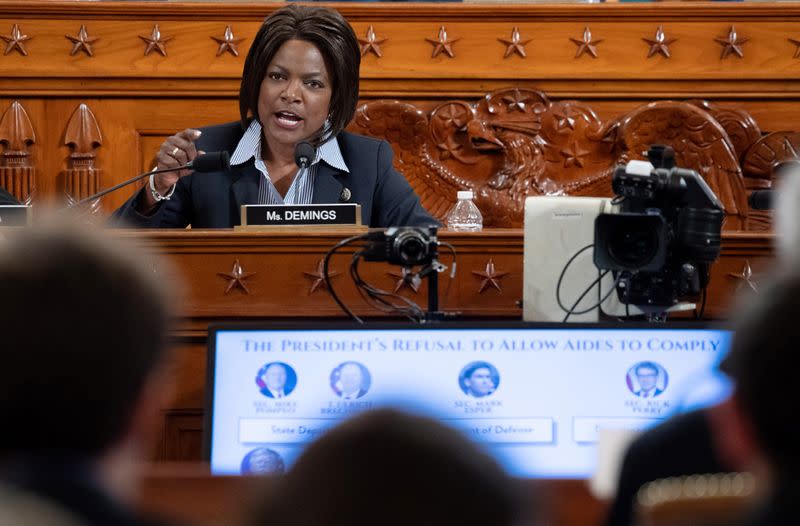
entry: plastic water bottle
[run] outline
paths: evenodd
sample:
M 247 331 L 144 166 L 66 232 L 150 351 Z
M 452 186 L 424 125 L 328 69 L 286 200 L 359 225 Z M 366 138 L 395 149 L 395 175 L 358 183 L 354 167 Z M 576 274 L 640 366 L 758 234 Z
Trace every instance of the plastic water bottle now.
M 464 232 L 482 231 L 483 219 L 480 211 L 474 202 L 474 193 L 471 191 L 458 191 L 457 195 L 458 200 L 448 214 L 445 221 L 449 230 Z

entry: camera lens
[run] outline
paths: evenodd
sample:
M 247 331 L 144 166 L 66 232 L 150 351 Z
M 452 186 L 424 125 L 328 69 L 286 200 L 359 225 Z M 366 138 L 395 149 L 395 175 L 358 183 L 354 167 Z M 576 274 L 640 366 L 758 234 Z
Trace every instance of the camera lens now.
M 685 208 L 680 212 L 678 224 L 678 235 L 679 241 L 687 256 L 694 258 L 700 261 L 712 262 L 719 256 L 721 245 L 721 231 L 724 214 L 721 210 L 707 209 Z
M 428 253 L 428 241 L 420 232 L 413 230 L 409 230 L 400 232 L 395 240 L 394 244 L 395 252 L 400 263 L 404 265 L 415 265 L 424 263 Z
M 608 252 L 612 259 L 621 267 L 629 269 L 637 269 L 647 266 L 658 253 L 659 247 L 659 235 L 652 227 L 652 223 L 644 222 L 629 221 L 610 232 L 607 239 L 607 246 Z

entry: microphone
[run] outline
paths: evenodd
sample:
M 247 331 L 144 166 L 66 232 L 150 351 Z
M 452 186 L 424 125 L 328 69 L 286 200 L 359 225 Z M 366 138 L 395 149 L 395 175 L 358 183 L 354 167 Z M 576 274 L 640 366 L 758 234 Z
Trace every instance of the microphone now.
M 756 210 L 772 210 L 775 208 L 774 203 L 774 197 L 773 190 L 754 190 L 748 198 L 748 203 L 750 207 Z
M 183 165 L 177 167 L 154 170 L 140 174 L 123 182 L 89 196 L 69 205 L 68 208 L 83 205 L 105 195 L 151 175 L 178 171 L 188 169 L 202 173 L 219 171 L 226 172 L 230 171 L 230 159 L 228 151 L 220 151 L 218 152 L 210 152 L 200 155 L 193 160 Z
M 301 142 L 296 145 L 295 152 L 295 162 L 301 169 L 308 168 L 312 162 L 316 154 L 315 148 L 309 142 Z

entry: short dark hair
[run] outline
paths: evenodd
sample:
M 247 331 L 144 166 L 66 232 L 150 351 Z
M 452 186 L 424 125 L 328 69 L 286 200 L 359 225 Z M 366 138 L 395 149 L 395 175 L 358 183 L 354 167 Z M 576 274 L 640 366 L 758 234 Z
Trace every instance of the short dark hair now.
M 245 60 L 239 98 L 241 125 L 247 127 L 250 117 L 258 118 L 257 112 L 260 87 L 269 64 L 279 49 L 286 41 L 294 39 L 310 42 L 318 48 L 324 59 L 332 81 L 329 122 L 330 126 L 311 139 L 318 144 L 324 137 L 336 135 L 344 129 L 354 114 L 359 94 L 359 72 L 361 57 L 360 48 L 353 29 L 339 12 L 328 7 L 291 4 L 279 9 L 266 18 L 256 36 Z
M 463 375 L 464 379 L 469 379 L 479 369 L 488 369 L 491 375 L 494 375 L 494 369 L 492 365 L 487 362 L 483 361 L 477 361 L 479 362 L 474 362 L 465 370 Z
M 325 434 L 302 454 L 295 465 L 284 478 L 270 485 L 252 520 L 253 525 L 276 524 L 296 524 L 370 526 L 377 524 L 388 526 L 404 526 L 421 522 L 427 524 L 457 524 L 461 526 L 514 525 L 521 516 L 521 501 L 512 480 L 484 451 L 459 432 L 431 419 L 388 409 L 358 415 Z
M 8 234 L 0 246 L 0 338 L 0 418 L 4 424 L 0 439 L 0 457 L 22 452 L 59 451 L 91 458 L 102 454 L 123 437 L 146 380 L 166 353 L 167 305 L 155 281 L 152 268 L 135 256 L 133 251 L 96 233 L 83 232 L 70 228 L 36 228 Z
M 635 374 L 637 375 L 641 374 L 639 372 L 640 369 L 650 369 L 654 371 L 658 374 L 659 372 L 659 366 L 653 362 L 649 361 L 645 361 L 638 364 L 635 368 Z
M 751 297 L 733 324 L 734 333 L 730 351 L 720 366 L 734 380 L 736 397 L 746 417 L 752 424 L 759 446 L 774 468 L 780 471 L 793 472 L 800 467 L 800 459 L 797 454 L 797 445 L 800 441 L 800 420 L 791 417 L 800 399 L 798 395 L 796 368 L 787 366 L 795 357 L 798 351 L 798 335 L 794 329 L 800 316 L 800 273 L 793 271 L 789 273 L 782 273 L 771 282 L 760 286 L 758 295 Z

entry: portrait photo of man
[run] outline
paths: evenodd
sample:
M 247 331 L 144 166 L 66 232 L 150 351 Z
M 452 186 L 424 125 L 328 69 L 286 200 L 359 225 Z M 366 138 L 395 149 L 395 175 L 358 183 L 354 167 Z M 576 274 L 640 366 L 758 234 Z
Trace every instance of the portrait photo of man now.
M 286 397 L 295 389 L 297 381 L 297 375 L 292 367 L 282 362 L 272 362 L 263 366 L 258 372 L 256 378 L 256 383 L 260 391 L 265 397 L 278 399 Z
M 636 364 L 627 371 L 627 386 L 631 393 L 640 398 L 654 398 L 660 395 L 665 391 L 668 381 L 668 376 L 666 370 L 660 365 L 651 361 L 644 361 Z
M 481 398 L 492 395 L 498 388 L 500 379 L 499 373 L 495 367 L 487 362 L 482 361 L 468 363 L 461 371 L 459 378 L 459 384 L 463 392 L 468 395 L 477 398 Z
M 285 472 L 285 464 L 283 459 L 280 454 L 273 450 L 265 447 L 259 447 L 247 453 L 243 459 L 241 465 L 241 474 L 281 474 Z
M 368 392 L 371 382 L 371 376 L 366 367 L 359 363 L 350 361 L 342 363 L 331 372 L 331 387 L 336 395 L 345 400 L 354 400 L 362 397 Z

